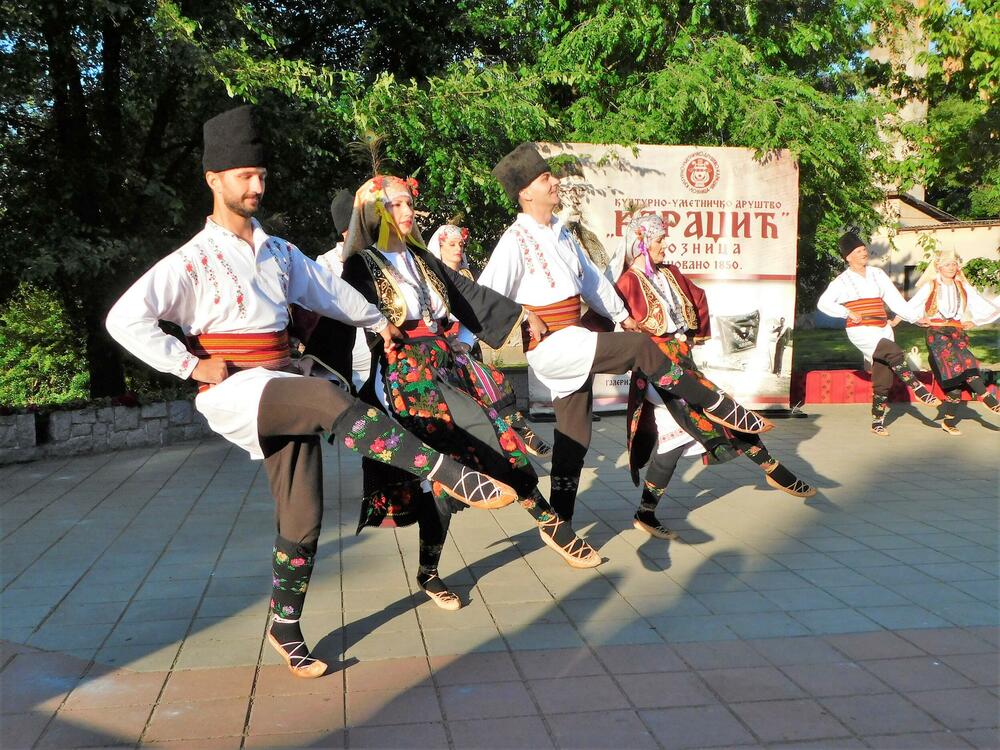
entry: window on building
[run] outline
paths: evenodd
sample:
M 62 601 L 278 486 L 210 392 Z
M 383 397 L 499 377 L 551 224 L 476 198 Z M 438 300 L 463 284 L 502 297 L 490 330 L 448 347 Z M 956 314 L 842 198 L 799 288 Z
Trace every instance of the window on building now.
M 916 283 L 919 278 L 920 274 L 916 265 L 904 265 L 903 289 L 904 297 L 909 297 L 911 292 L 914 290 Z

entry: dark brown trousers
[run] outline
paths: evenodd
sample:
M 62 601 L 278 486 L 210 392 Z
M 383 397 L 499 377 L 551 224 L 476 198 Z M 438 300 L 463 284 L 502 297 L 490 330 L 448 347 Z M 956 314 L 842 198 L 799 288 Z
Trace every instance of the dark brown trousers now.
M 569 395 L 555 399 L 553 405 L 556 421 L 552 460 L 552 488 L 549 501 L 560 516 L 568 520 L 572 518 L 578 484 L 592 435 L 593 375 L 597 373 L 620 374 L 633 370 L 642 371 L 651 381 L 670 368 L 671 363 L 647 334 L 635 332 L 597 333 L 597 346 L 589 377 L 581 388 Z M 683 383 L 679 383 L 671 389 L 672 393 L 700 406 L 710 406 L 718 397 L 690 375 L 686 375 Z
M 319 434 L 330 429 L 336 420 L 357 401 L 324 379 L 296 377 L 273 379 L 264 387 L 258 411 L 258 433 L 264 456 L 264 463 L 274 501 L 277 533 L 292 543 L 304 545 L 315 545 L 320 535 L 323 509 L 321 440 Z
M 873 395 L 882 396 L 888 396 L 893 380 L 893 368 L 901 365 L 904 361 L 904 353 L 897 343 L 883 338 L 877 345 L 873 353 L 872 366 L 872 383 Z

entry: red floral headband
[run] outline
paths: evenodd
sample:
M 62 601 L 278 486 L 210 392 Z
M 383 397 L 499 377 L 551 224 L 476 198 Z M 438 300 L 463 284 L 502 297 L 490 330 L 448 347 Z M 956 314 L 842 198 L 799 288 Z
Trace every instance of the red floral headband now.
M 414 177 L 401 178 L 393 176 L 389 176 L 377 175 L 372 180 L 372 192 L 378 193 L 383 192 L 390 185 L 395 185 L 403 187 L 407 189 L 413 197 L 419 196 L 419 183 Z

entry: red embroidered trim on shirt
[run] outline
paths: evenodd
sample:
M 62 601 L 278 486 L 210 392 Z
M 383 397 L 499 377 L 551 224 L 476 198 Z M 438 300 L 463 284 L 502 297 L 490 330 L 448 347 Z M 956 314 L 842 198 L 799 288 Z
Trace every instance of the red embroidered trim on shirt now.
M 549 269 L 548 263 L 537 241 L 527 233 L 527 231 L 515 224 L 511 228 L 524 258 L 527 272 L 531 275 L 535 270 L 532 255 L 541 268 L 549 284 L 550 288 L 555 288 L 555 282 Z

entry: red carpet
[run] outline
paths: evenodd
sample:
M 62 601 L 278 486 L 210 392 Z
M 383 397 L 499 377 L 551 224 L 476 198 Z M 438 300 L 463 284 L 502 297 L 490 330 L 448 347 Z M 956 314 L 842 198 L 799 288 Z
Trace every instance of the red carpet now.
M 808 404 L 850 403 L 871 403 L 872 391 L 870 372 L 855 370 L 813 370 L 815 371 L 793 373 L 791 387 L 791 403 L 796 404 L 801 402 Z M 910 391 L 895 379 L 889 397 L 892 402 L 906 402 L 914 400 Z M 932 392 L 939 397 L 943 397 L 942 391 L 929 372 L 922 372 L 917 375 L 925 385 L 930 385 Z M 970 400 L 970 393 L 963 391 L 963 400 Z M 995 385 L 990 385 L 990 391 L 996 393 L 997 389 Z

